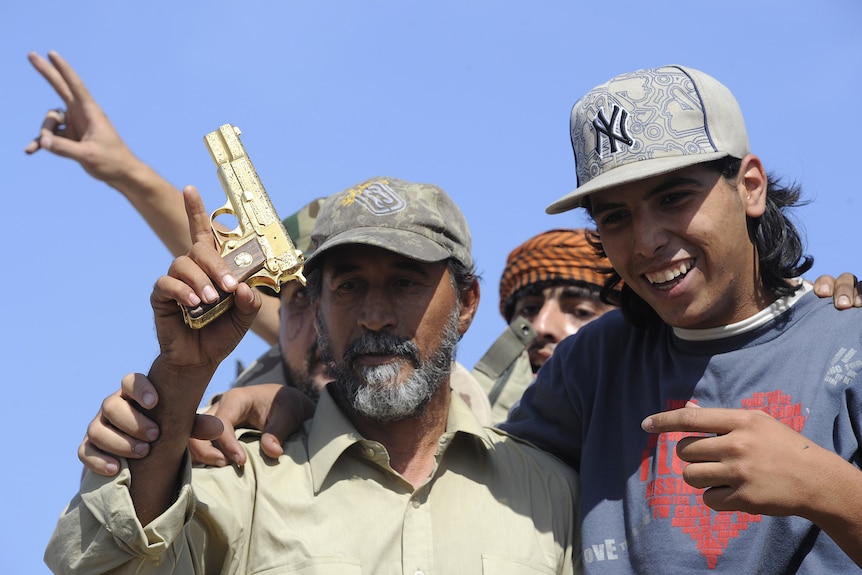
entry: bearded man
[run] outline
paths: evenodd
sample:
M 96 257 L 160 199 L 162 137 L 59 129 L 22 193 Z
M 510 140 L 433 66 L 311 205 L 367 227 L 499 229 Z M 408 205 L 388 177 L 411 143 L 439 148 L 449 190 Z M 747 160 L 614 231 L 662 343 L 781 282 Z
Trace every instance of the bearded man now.
M 159 425 L 162 433 L 145 458 L 122 461 L 122 471 L 110 478 L 87 472 L 79 492 L 61 517 L 46 552 L 46 562 L 57 572 L 89 573 L 318 572 L 419 573 L 580 572 L 575 514 L 577 502 L 576 477 L 563 463 L 499 431 L 483 427 L 449 383 L 456 344 L 472 322 L 479 300 L 469 229 L 461 211 L 440 187 L 377 177 L 328 198 L 311 234 L 314 250 L 306 265 L 308 293 L 317 321 L 320 351 L 335 380 L 322 392 L 313 418 L 286 443 L 278 465 L 261 453 L 258 432 L 239 433 L 248 458 L 245 467 L 190 468 L 186 449 L 199 403 L 216 368 L 246 332 L 260 306 L 260 293 L 233 279 L 211 244 L 200 242 L 173 263 L 168 274 L 157 281 L 151 298 L 161 350 L 147 376 L 158 393 L 158 404 L 145 414 Z M 218 298 L 215 286 L 235 294 L 232 310 L 199 331 L 184 326 L 178 304 L 191 307 Z M 188 213 L 204 213 L 198 196 L 191 191 L 186 198 Z

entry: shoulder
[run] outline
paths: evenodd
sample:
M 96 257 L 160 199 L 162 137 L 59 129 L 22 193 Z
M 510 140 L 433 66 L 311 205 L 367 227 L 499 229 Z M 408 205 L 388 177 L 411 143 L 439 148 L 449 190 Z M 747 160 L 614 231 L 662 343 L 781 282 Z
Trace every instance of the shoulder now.
M 583 326 L 573 335 L 568 337 L 559 344 L 551 360 L 559 353 L 588 354 L 593 358 L 598 354 L 608 353 L 617 356 L 621 349 L 644 344 L 655 345 L 656 341 L 667 340 L 669 327 L 663 323 L 658 323 L 645 327 L 637 327 L 626 320 L 620 309 L 613 309 L 595 320 Z
M 509 467 L 508 471 L 526 479 L 539 480 L 547 484 L 554 484 L 573 494 L 577 493 L 578 477 L 574 469 L 553 455 L 535 446 L 529 442 L 498 428 L 488 428 L 488 436 L 493 445 L 492 456 L 497 459 L 498 463 Z
M 851 308 L 843 310 L 836 309 L 831 298 L 820 298 L 812 293 L 806 293 L 794 307 L 799 310 L 798 323 L 802 326 L 807 328 L 810 324 L 817 324 L 817 333 L 825 334 L 831 331 L 844 335 L 862 335 L 862 308 Z
M 279 383 L 283 384 L 287 383 L 285 377 L 283 365 L 282 352 L 279 344 L 275 344 L 266 352 L 251 363 L 237 378 L 231 385 L 231 387 L 242 387 L 264 383 Z
M 484 425 L 490 425 L 492 418 L 491 406 L 488 397 L 475 377 L 459 362 L 454 361 L 450 378 L 450 386 L 465 402 L 479 421 Z

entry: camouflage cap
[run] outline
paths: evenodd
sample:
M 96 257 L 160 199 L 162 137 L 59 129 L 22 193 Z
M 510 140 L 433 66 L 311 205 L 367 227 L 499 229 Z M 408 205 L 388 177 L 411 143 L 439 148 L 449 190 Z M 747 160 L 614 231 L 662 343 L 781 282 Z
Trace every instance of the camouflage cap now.
M 592 193 L 729 156 L 741 158 L 749 153 L 749 142 L 741 109 L 729 89 L 712 77 L 695 69 L 674 65 L 622 74 L 595 88 L 574 104 L 571 112 L 570 133 L 576 164 L 578 188 L 546 207 L 546 213 L 559 213 L 579 207 L 584 197 Z
M 471 235 L 464 215 L 444 190 L 432 184 L 414 183 L 390 177 L 376 177 L 337 193 L 327 198 L 316 221 L 311 238 L 313 253 L 306 261 L 306 270 L 310 271 L 321 262 L 320 256 L 333 247 L 349 244 L 359 244 L 375 246 L 424 262 L 441 261 L 452 257 L 472 270 Z
M 310 257 L 312 252 L 311 235 L 312 230 L 321 208 L 326 198 L 318 198 L 303 206 L 300 210 L 283 219 L 283 223 L 296 248 L 303 252 L 306 258 Z

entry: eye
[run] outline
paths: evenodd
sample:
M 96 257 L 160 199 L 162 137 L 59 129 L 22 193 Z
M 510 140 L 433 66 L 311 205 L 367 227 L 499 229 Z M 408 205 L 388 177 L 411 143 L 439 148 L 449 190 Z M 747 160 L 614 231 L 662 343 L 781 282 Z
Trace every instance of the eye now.
M 597 317 L 597 313 L 593 310 L 588 308 L 578 307 L 573 309 L 566 312 L 579 320 L 590 320 Z
M 351 279 L 347 279 L 349 280 L 344 280 L 338 283 L 337 284 L 335 289 L 339 292 L 348 292 L 355 291 L 358 287 L 358 281 Z
M 514 310 L 514 315 L 522 318 L 530 319 L 539 314 L 544 303 L 544 299 L 533 296 L 527 296 L 517 301 Z
M 522 317 L 528 318 L 536 316 L 538 313 L 540 308 L 538 306 L 534 306 L 526 306 L 521 308 L 518 314 Z
M 674 191 L 663 195 L 660 199 L 660 204 L 664 206 L 672 206 L 681 202 L 692 194 L 686 191 Z
M 621 222 L 629 216 L 628 210 L 618 209 L 601 214 L 600 218 L 596 223 L 600 226 L 612 226 Z
M 291 311 L 291 313 L 297 313 L 310 308 L 310 303 L 307 292 L 305 288 L 301 288 L 292 294 L 287 301 L 286 304 Z

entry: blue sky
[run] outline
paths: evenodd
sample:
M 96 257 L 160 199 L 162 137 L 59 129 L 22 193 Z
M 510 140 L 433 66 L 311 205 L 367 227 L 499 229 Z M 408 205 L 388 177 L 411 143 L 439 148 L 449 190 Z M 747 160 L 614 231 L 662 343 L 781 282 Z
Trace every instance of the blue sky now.
M 22 149 L 37 130 L 45 111 L 61 104 L 46 82 L 28 65 L 27 52 L 57 50 L 75 67 L 133 150 L 176 185 L 197 184 L 211 210 L 225 201 L 202 137 L 226 122 L 241 127 L 246 148 L 281 215 L 287 215 L 312 198 L 338 191 L 372 176 L 384 175 L 439 184 L 461 205 L 471 225 L 484 296 L 476 322 L 461 344 L 459 359 L 471 367 L 505 325 L 497 310 L 497 284 L 509 250 L 544 229 L 585 225 L 581 214 L 546 215 L 543 208 L 576 185 L 568 136 L 568 112 L 579 95 L 621 72 L 673 63 L 696 67 L 716 77 L 736 94 L 746 118 L 752 148 L 772 172 L 801 183 L 811 204 L 796 212 L 818 274 L 862 270 L 858 239 L 862 187 L 857 178 L 862 70 L 862 6 L 855 0 L 808 2 L 728 0 L 721 3 L 678 1 L 591 3 L 571 1 L 301 2 L 285 1 L 81 2 L 4 2 L 0 8 L 0 66 L 5 114 L 0 149 L 6 192 L 6 264 L 0 293 L 6 305 L 1 350 L 7 385 L 1 417 L 17 435 L 6 449 L 7 470 L 2 480 L 7 495 L 4 569 L 11 573 L 47 573 L 40 556 L 59 513 L 75 491 L 80 470 L 76 449 L 102 398 L 117 388 L 123 373 L 146 370 L 157 351 L 148 299 L 154 280 L 166 271 L 171 257 L 124 198 L 73 163 L 43 152 L 28 158 Z M 233 376 L 236 359 L 247 364 L 266 348 L 252 333 L 218 372 L 210 391 L 224 390 Z

